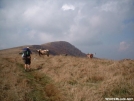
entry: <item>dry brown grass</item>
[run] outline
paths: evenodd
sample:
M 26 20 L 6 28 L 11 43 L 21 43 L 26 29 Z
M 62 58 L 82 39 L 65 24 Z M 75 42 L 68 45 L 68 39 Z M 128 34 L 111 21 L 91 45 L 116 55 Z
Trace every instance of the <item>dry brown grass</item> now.
M 129 60 L 115 61 L 103 59 L 92 59 L 75 57 L 67 56 L 54 56 L 46 57 L 48 56 L 40 57 L 34 53 L 32 56 L 32 62 L 31 67 L 33 71 L 26 73 L 24 71 L 23 66 L 23 62 L 20 55 L 16 54 L 11 54 L 7 56 L 1 55 L 0 60 L 1 61 L 0 66 L 0 80 L 1 84 L 0 88 L 1 92 L 0 96 L 0 100 L 5 101 L 9 101 L 9 99 L 13 99 L 14 101 L 38 101 L 38 99 L 43 99 L 39 101 L 43 101 L 45 100 L 50 101 L 105 101 L 105 97 L 106 98 L 110 97 L 115 98 L 134 97 L 134 60 Z M 32 90 L 35 93 L 30 94 Z M 18 100 L 14 100 L 15 99 L 20 99 Z M 36 96 L 33 95 L 38 95 Z

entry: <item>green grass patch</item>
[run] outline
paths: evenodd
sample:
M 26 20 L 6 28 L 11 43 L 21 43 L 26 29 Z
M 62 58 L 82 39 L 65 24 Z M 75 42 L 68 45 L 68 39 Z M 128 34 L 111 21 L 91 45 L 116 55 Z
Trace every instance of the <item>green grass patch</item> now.
M 16 63 L 19 68 L 20 66 L 20 70 L 23 71 L 23 75 L 21 75 L 21 79 L 24 79 L 25 77 L 25 83 L 26 81 L 27 85 L 30 89 L 30 91 L 25 94 L 25 98 L 23 99 L 30 101 L 61 101 L 58 99 L 61 99 L 60 95 L 59 97 L 60 91 L 55 87 L 57 86 L 54 86 L 52 79 L 46 75 L 38 72 L 38 70 L 31 71 L 29 72 L 25 72 L 24 69 L 23 64 L 17 63 Z

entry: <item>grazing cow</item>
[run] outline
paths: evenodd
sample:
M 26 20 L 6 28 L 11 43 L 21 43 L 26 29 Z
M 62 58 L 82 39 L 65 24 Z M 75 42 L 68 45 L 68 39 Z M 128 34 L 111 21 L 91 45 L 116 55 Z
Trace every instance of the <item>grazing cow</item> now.
M 88 59 L 89 58 L 93 58 L 93 54 L 87 54 Z
M 38 49 L 40 50 L 37 50 L 39 54 L 39 56 L 43 55 L 47 55 L 49 58 L 49 52 L 51 52 L 47 49 L 48 50 L 44 50 Z

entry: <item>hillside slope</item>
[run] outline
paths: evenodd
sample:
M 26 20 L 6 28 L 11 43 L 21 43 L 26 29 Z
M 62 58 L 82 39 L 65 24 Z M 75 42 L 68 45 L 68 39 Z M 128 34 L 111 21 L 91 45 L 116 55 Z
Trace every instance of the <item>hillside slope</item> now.
M 34 45 L 30 47 L 34 50 L 41 49 L 49 49 L 52 55 L 69 54 L 67 55 L 82 57 L 86 56 L 86 54 L 81 52 L 80 50 L 71 44 L 65 41 L 54 41 L 56 42 L 51 42 L 40 45 Z
M 22 51 L 22 49 L 28 47 L 26 46 L 30 47 L 31 51 L 35 53 L 37 53 L 37 50 L 40 49 L 49 49 L 50 51 L 50 55 L 65 55 L 65 54 L 73 56 L 81 57 L 85 57 L 86 55 L 86 54 L 82 52 L 77 48 L 68 42 L 64 41 L 54 41 L 56 42 L 51 42 L 40 45 L 28 45 L 17 47 L 12 48 L 8 49 L 0 50 L 0 52 L 5 52 L 6 51 L 8 53 L 13 53 L 11 54 L 16 53 L 18 53 Z
M 32 56 L 32 63 L 31 65 L 32 71 L 28 72 L 25 72 L 23 66 L 24 68 L 24 63 L 19 54 L 13 54 L 9 53 L 5 54 L 2 52 L 0 52 L 0 84 L 1 82 L 0 89 L 0 100 L 3 101 L 106 101 L 105 97 L 106 98 L 131 98 L 131 101 L 134 97 L 134 60 L 126 60 L 116 61 L 100 59 L 91 59 L 79 57 L 67 56 L 52 56 L 48 57 L 44 56 L 45 57 L 39 57 L 38 55 L 34 54 Z

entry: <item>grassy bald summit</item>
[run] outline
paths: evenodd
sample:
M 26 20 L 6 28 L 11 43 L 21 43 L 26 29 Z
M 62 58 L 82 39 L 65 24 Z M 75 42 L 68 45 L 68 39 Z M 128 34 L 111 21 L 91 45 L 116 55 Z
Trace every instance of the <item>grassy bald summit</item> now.
M 83 57 L 87 55 L 86 54 L 81 52 L 80 50 L 68 42 L 64 41 L 57 41 L 53 42 L 47 43 L 40 45 L 33 45 L 30 47 L 34 50 L 39 49 L 49 49 L 50 50 L 50 54 L 54 55 L 67 54 L 73 56 Z

